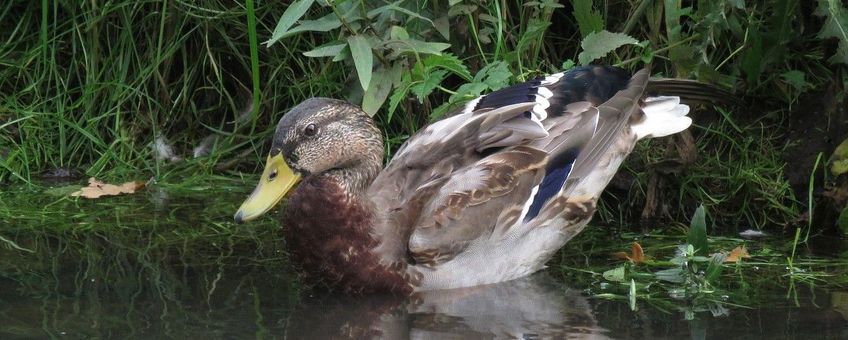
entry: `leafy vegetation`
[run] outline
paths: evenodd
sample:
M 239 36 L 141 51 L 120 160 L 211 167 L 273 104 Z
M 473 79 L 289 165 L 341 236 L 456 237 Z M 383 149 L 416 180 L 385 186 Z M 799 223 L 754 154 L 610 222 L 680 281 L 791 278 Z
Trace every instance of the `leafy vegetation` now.
M 536 76 L 592 62 L 614 64 L 634 70 L 648 63 L 657 75 L 695 79 L 735 91 L 742 105 L 715 111 L 709 105 L 695 114 L 696 125 L 689 134 L 640 146 L 610 190 L 600 213 L 606 221 L 628 222 L 664 217 L 679 221 L 700 203 L 723 225 L 743 219 L 741 228 L 789 225 L 805 218 L 806 205 L 809 174 L 817 178 L 814 199 L 827 201 L 835 189 L 846 187 L 844 176 L 813 172 L 817 154 L 831 155 L 836 142 L 846 139 L 844 110 L 840 110 L 845 84 L 845 5 L 839 1 L 722 0 L 658 1 L 593 0 L 508 2 L 504 1 L 351 1 L 301 0 L 284 3 L 203 1 L 91 2 L 71 4 L 14 0 L 0 6 L 0 91 L 0 182 L 32 183 L 35 178 L 60 174 L 117 181 L 152 177 L 165 182 L 215 174 L 235 176 L 255 170 L 276 121 L 293 104 L 312 96 L 339 97 L 361 104 L 381 124 L 387 140 L 387 156 L 414 131 L 472 97 Z M 834 142 L 811 143 L 801 137 L 819 134 Z M 833 200 L 834 210 L 843 211 L 843 201 Z

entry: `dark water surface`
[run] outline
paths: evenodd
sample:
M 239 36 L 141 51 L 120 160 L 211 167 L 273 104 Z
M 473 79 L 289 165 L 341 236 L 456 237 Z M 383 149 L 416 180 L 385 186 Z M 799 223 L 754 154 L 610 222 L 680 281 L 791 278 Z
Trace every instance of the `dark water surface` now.
M 640 301 L 634 312 L 626 301 L 594 299 L 585 287 L 571 286 L 547 273 L 497 285 L 421 294 L 407 299 L 384 296 L 343 296 L 303 287 L 287 262 L 279 226 L 269 217 L 251 225 L 232 225 L 230 216 L 246 193 L 233 193 L 220 186 L 199 184 L 169 192 L 155 186 L 135 195 L 94 200 L 63 199 L 61 190 L 35 194 L 21 190 L 3 190 L 0 200 L 0 339 L 63 338 L 192 338 L 223 339 L 264 338 L 323 339 L 330 338 L 457 339 L 522 338 L 526 339 L 607 338 L 671 338 L 698 339 L 727 338 L 812 339 L 848 339 L 848 293 L 801 289 L 796 302 L 779 291 L 757 304 L 769 307 L 743 308 L 717 304 L 709 310 L 690 310 L 683 301 L 680 308 L 660 308 Z

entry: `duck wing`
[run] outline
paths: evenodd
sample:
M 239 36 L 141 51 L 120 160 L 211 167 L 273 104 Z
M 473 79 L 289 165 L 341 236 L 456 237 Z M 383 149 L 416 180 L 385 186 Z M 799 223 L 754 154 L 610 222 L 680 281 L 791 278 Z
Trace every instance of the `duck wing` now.
M 373 183 L 369 192 L 379 211 L 385 212 L 382 233 L 396 233 L 399 243 L 407 239 L 406 249 L 417 264 L 433 266 L 451 259 L 477 240 L 505 234 L 512 226 L 523 222 L 531 214 L 535 217 L 551 198 L 560 195 L 569 177 L 576 183 L 618 138 L 630 116 L 639 108 L 638 103 L 648 77 L 647 71 L 641 71 L 631 79 L 625 71 L 611 67 L 591 66 L 534 80 L 494 92 L 471 101 L 457 114 L 428 126 L 409 140 L 397 153 L 394 159 Z

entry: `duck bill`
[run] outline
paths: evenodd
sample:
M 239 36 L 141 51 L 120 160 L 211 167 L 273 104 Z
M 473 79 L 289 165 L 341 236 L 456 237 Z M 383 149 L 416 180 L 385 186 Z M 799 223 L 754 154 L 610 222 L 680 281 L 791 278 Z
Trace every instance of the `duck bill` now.
M 299 181 L 301 176 L 293 171 L 288 165 L 280 154 L 273 157 L 269 155 L 265 168 L 257 186 L 249 197 L 244 201 L 234 217 L 236 223 L 240 223 L 252 220 L 260 216 L 275 206 Z

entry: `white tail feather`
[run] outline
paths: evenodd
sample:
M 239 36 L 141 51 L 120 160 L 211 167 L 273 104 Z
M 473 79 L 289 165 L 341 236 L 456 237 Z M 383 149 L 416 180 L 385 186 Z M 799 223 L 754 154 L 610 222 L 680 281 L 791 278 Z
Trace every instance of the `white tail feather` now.
M 641 139 L 651 137 L 661 137 L 681 132 L 690 126 L 692 122 L 691 118 L 687 117 L 689 110 L 689 106 L 680 103 L 680 98 L 675 96 L 659 96 L 657 97 L 649 97 L 644 100 L 644 105 L 642 109 L 644 113 L 644 118 L 640 121 L 631 125 L 631 129 L 636 134 L 637 139 Z

